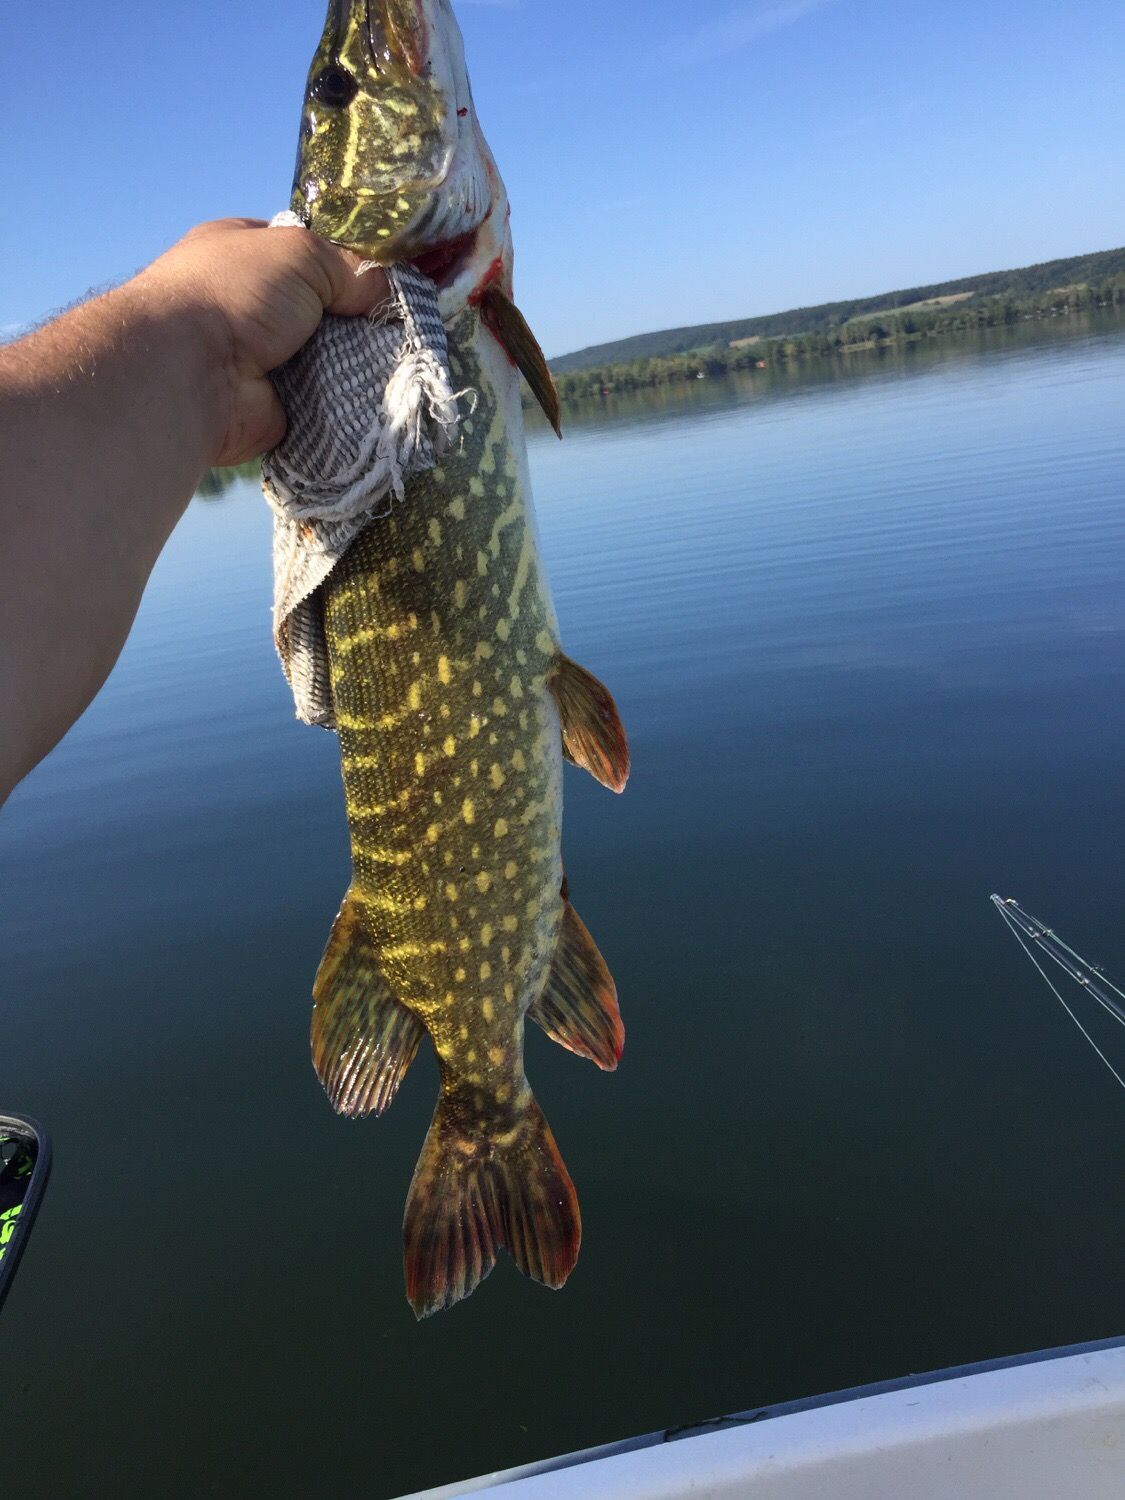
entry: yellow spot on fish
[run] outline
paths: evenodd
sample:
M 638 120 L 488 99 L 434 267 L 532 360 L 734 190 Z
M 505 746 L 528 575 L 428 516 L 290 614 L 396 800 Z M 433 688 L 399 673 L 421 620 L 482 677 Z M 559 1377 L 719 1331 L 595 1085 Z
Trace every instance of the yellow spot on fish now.
M 517 930 L 518 922 L 515 916 L 509 915 L 504 917 L 502 925 L 506 932 L 513 932 Z
M 424 554 L 421 548 L 415 548 L 412 553 L 412 563 L 415 570 L 419 573 L 424 573 L 426 565 Z
M 418 896 L 414 901 L 413 905 L 416 912 L 421 912 L 425 910 L 428 904 L 428 899 L 424 896 Z
M 486 923 L 482 928 L 480 934 L 482 945 L 488 947 L 492 940 L 494 934 L 492 924 Z
M 514 999 L 514 986 L 509 982 L 504 984 L 504 992 L 505 998 L 510 1004 Z
M 492 645 L 484 641 L 479 641 L 475 647 L 474 656 L 475 660 L 488 660 L 494 655 Z
M 519 868 L 516 861 L 511 860 L 506 863 L 504 870 L 505 877 L 510 880 L 515 878 L 518 873 Z
M 462 815 L 464 820 L 467 825 L 472 825 L 475 821 L 475 805 L 471 798 L 466 798 L 463 803 L 462 808 Z
M 461 521 L 465 520 L 466 510 L 465 503 L 463 497 L 457 497 L 451 503 L 448 508 L 448 514 L 456 520 Z
M 426 766 L 425 757 L 422 752 L 418 752 L 415 757 L 415 772 L 418 777 L 424 776 Z
M 485 981 L 491 977 L 492 969 L 490 963 L 485 962 L 480 965 L 480 980 Z
M 455 978 L 457 982 L 464 982 L 467 977 L 467 972 L 463 967 L 459 967 L 455 973 Z
M 459 580 L 455 583 L 453 595 L 455 607 L 460 610 L 464 608 L 468 597 L 468 592 L 467 585 L 464 580 Z
M 460 951 L 467 952 L 471 950 L 472 946 L 471 940 L 467 937 L 462 937 L 458 944 Z
M 451 758 L 455 755 L 456 749 L 456 739 L 452 736 L 448 736 L 444 742 L 443 749 L 446 756 Z
M 519 772 L 525 772 L 527 768 L 526 758 L 521 750 L 517 749 L 512 756 L 512 766 Z
M 431 541 L 435 546 L 440 546 L 442 541 L 442 529 L 439 521 L 435 518 L 431 518 L 428 527 L 428 534 Z
M 482 724 L 480 719 L 477 715 L 473 715 L 470 722 L 470 738 L 474 739 L 478 737 L 482 728 Z
M 408 707 L 412 710 L 417 710 L 421 708 L 422 704 L 422 696 L 421 683 L 416 681 L 410 686 L 408 697 Z
M 548 631 L 544 629 L 537 634 L 535 643 L 537 648 L 542 654 L 550 656 L 554 654 L 555 650 L 555 645 Z
M 498 1102 L 503 1104 L 508 1102 L 511 1097 L 512 1089 L 507 1083 L 496 1086 L 495 1096 Z
M 524 691 L 522 682 L 518 675 L 513 675 L 509 685 L 509 690 L 512 697 L 518 700 L 524 696 Z
M 497 633 L 500 639 L 505 642 L 509 639 L 511 632 L 511 627 L 508 620 L 502 619 L 497 626 Z
M 480 697 L 483 692 L 483 683 L 479 680 L 474 680 L 472 687 L 472 693 L 474 697 Z M 362 727 L 360 724 L 355 727 Z
M 448 657 L 444 656 L 439 657 L 438 666 L 438 673 L 439 681 L 444 685 L 450 684 L 452 677 L 451 665 Z
M 506 820 L 502 818 L 497 820 L 494 830 L 494 837 L 498 839 L 505 837 L 509 830 L 509 826 Z
M 490 769 L 490 781 L 492 786 L 495 790 L 499 790 L 503 787 L 506 778 L 500 764 L 494 763 Z
M 493 700 L 492 711 L 498 716 L 504 716 L 508 710 L 506 702 L 502 699 L 498 697 Z
M 457 902 L 459 895 L 457 887 L 453 882 L 448 882 L 445 888 L 445 892 L 447 899 L 451 902 Z
M 491 876 L 486 872 L 481 871 L 476 878 L 476 884 L 477 888 L 482 894 L 487 893 L 491 886 Z
M 427 832 L 427 839 L 429 843 L 434 844 L 438 842 L 440 835 L 440 827 L 437 823 L 429 825 Z
M 485 487 L 483 481 L 477 476 L 473 476 L 470 480 L 469 485 L 470 493 L 477 498 L 483 498 L 485 494 Z
M 495 1011 L 493 1001 L 489 998 L 485 998 L 482 1003 L 482 1014 L 486 1022 L 490 1022 L 494 1019 Z
M 477 568 L 478 576 L 482 578 L 487 577 L 489 563 L 487 555 L 484 552 L 478 551 L 477 556 Z

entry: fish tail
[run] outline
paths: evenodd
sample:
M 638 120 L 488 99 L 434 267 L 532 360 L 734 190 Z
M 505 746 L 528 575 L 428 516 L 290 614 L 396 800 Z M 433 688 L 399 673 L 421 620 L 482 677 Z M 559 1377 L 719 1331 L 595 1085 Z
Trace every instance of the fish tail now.
M 576 1192 L 546 1119 L 528 1089 L 518 1109 L 493 1122 L 482 1122 L 465 1109 L 457 1093 L 444 1089 L 413 1177 L 404 1220 L 404 1265 L 408 1301 L 420 1319 L 451 1306 L 471 1294 L 493 1268 L 500 1248 L 506 1248 L 524 1274 L 556 1290 L 564 1284 L 577 1260 L 581 1238 L 581 1221 Z

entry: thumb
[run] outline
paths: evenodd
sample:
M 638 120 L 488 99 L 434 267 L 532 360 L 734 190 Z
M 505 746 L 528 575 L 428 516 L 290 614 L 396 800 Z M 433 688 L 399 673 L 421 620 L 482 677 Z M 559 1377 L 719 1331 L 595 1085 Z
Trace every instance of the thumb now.
M 318 238 L 314 241 L 318 256 L 331 288 L 329 300 L 325 302 L 325 311 L 342 316 L 357 316 L 369 314 L 390 301 L 390 286 L 383 268 L 373 265 L 354 252 Z

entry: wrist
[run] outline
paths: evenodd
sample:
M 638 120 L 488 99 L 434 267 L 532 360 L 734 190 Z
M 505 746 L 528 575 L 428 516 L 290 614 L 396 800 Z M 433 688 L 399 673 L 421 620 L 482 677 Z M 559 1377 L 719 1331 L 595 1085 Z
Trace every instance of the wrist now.
M 119 289 L 118 295 L 128 298 L 130 320 L 147 333 L 147 343 L 161 347 L 169 374 L 169 388 L 177 392 L 182 403 L 180 411 L 194 429 L 201 469 L 213 464 L 224 446 L 231 419 L 235 358 L 234 342 L 226 318 L 205 289 L 182 284 L 175 278 L 161 276 L 159 261 Z

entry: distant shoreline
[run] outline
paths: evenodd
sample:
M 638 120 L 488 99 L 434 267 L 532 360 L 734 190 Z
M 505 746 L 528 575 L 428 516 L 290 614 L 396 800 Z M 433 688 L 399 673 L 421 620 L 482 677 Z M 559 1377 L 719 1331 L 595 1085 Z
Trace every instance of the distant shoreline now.
M 1125 274 L 1119 274 L 1097 286 L 1075 285 L 1023 297 L 1010 294 L 968 300 L 971 294 L 938 298 L 893 311 L 852 318 L 835 329 L 796 336 L 752 337 L 681 354 L 634 359 L 556 375 L 560 396 L 565 403 L 755 371 L 767 371 L 811 359 L 847 357 L 990 328 L 1011 327 L 1100 310 L 1125 309 Z

